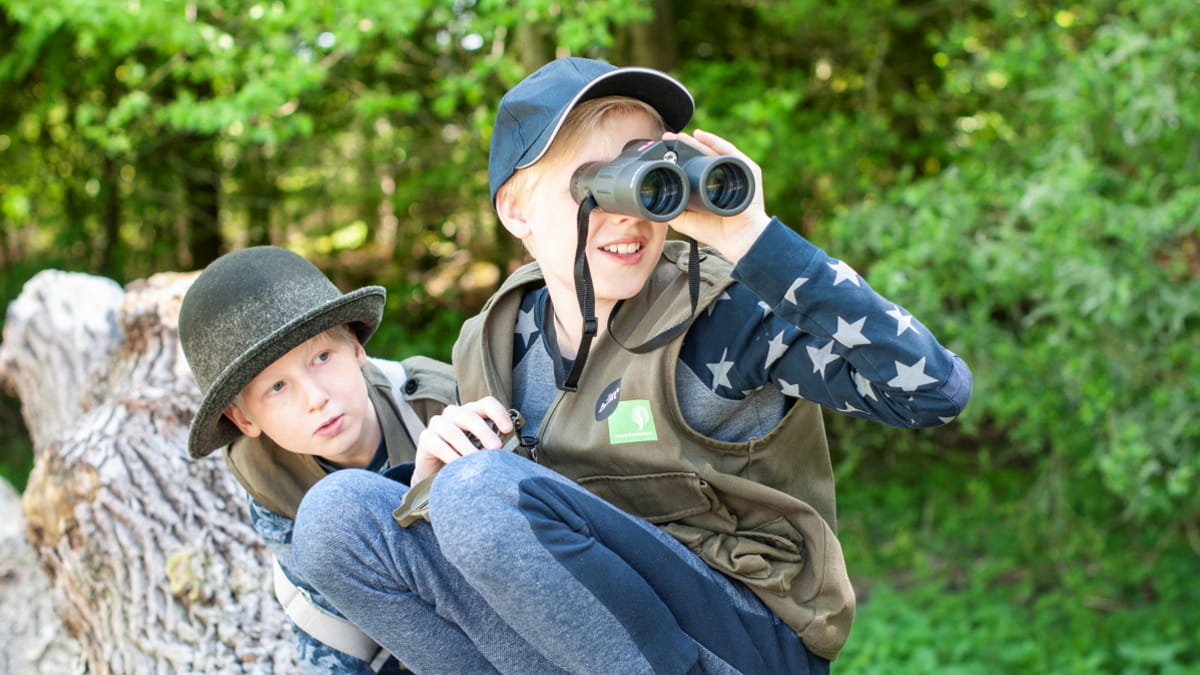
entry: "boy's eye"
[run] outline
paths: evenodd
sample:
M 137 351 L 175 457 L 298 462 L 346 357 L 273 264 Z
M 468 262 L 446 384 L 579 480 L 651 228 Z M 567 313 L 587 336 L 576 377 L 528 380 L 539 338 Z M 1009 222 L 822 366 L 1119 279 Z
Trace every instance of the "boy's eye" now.
M 319 353 L 316 357 L 315 361 L 322 363 L 328 361 L 331 357 L 331 351 L 327 350 Z
M 269 390 L 270 393 L 277 393 L 284 388 L 284 383 L 281 381 L 272 385 Z

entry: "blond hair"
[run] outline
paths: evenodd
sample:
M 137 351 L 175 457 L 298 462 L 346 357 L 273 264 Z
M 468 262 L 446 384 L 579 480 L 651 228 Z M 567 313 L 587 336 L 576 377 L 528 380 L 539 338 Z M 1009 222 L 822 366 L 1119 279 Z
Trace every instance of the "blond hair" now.
M 352 346 L 356 346 L 360 344 L 357 334 L 353 332 L 348 324 L 339 324 L 323 331 L 303 342 L 307 342 L 321 337 L 334 342 L 340 342 Z M 232 404 L 243 410 L 245 409 L 244 402 L 245 387 L 235 395 Z
M 641 112 L 649 115 L 657 125 L 659 136 L 665 129 L 665 124 L 659 112 L 644 101 L 626 96 L 606 96 L 582 102 L 571 110 L 551 145 L 540 159 L 530 166 L 516 170 L 513 174 L 497 191 L 497 201 L 507 198 L 523 204 L 526 197 L 531 194 L 541 176 L 549 172 L 563 169 L 562 165 L 584 141 L 588 137 L 603 125 L 610 115 L 627 115 Z
M 354 346 L 360 344 L 357 335 L 353 332 L 348 324 L 340 324 L 328 329 L 319 335 L 335 341 L 340 341 Z

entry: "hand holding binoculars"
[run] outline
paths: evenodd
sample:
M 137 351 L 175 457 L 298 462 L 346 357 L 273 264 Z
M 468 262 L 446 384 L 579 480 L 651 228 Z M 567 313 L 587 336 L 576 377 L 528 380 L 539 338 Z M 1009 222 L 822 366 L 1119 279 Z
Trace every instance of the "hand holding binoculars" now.
M 707 156 L 682 141 L 654 141 L 650 139 L 638 139 L 628 142 L 618 157 L 608 162 L 591 162 L 580 167 L 571 178 L 570 188 L 573 198 L 580 202 L 590 193 L 596 201 L 598 207 L 608 212 L 636 216 L 660 222 L 676 218 L 687 208 L 698 211 L 706 211 L 722 216 L 735 215 L 745 210 L 753 198 L 755 187 L 750 167 L 740 159 L 730 156 Z

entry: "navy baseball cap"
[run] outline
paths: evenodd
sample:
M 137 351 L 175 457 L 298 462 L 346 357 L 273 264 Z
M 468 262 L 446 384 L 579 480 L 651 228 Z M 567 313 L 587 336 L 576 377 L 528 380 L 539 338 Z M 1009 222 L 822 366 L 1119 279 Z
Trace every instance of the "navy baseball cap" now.
M 668 75 L 653 69 L 637 67 L 618 67 L 596 60 L 574 57 L 563 57 L 547 63 L 516 85 L 501 99 L 492 134 L 489 156 L 489 179 L 491 198 L 494 206 L 497 191 L 517 170 L 534 164 L 546 153 L 570 111 L 582 101 L 616 94 L 644 101 L 660 113 L 668 130 L 681 131 L 690 120 L 694 110 L 694 99 L 684 85 Z

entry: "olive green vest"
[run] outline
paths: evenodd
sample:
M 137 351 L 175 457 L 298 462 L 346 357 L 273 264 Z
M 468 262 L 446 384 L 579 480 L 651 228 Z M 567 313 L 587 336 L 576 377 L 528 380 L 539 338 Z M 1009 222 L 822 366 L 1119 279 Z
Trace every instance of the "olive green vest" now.
M 239 482 L 255 500 L 274 513 L 294 519 L 302 497 L 326 473 L 313 456 L 285 451 L 263 434 L 255 438 L 243 436 L 225 448 L 224 454 L 227 464 Z M 400 361 L 408 378 L 399 388 L 405 400 L 423 423 L 455 400 L 455 385 L 452 371 L 448 365 L 429 358 L 417 356 Z M 408 432 L 400 410 L 393 401 L 393 384 L 375 362 L 369 361 L 363 372 L 370 399 L 376 411 L 386 446 L 390 465 L 412 461 L 415 455 L 415 443 L 419 430 Z
M 800 636 L 810 650 L 832 661 L 844 643 L 851 627 L 855 600 L 836 535 L 833 475 L 819 406 L 800 399 L 768 435 L 744 442 L 722 442 L 699 434 L 684 421 L 675 386 L 675 372 L 683 339 L 682 334 L 660 349 L 641 355 L 626 351 L 606 336 L 595 341 L 575 392 L 560 391 L 542 421 L 533 459 L 575 480 L 585 488 L 626 511 L 659 525 L 716 569 L 743 582 Z M 517 270 L 485 306 L 483 312 L 466 323 L 455 346 L 453 358 L 462 401 L 493 395 L 507 406 L 511 403 L 514 326 L 523 294 L 543 284 L 540 271 L 534 263 Z M 639 295 L 623 303 L 612 330 L 627 345 L 638 345 L 689 316 L 686 243 L 668 241 L 663 258 Z M 701 267 L 700 311 L 717 301 L 732 280 L 730 263 L 709 252 Z

